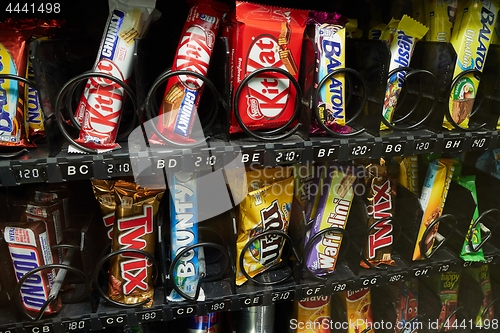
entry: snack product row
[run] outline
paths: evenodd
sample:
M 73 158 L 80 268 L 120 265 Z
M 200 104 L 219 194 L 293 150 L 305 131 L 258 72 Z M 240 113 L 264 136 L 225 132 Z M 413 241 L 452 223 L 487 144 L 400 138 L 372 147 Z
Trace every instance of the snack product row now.
M 159 75 L 152 89 L 140 93 L 147 96 L 145 101 L 137 100 L 132 74 L 138 70 L 133 51 L 142 38 L 147 38 L 148 27 L 159 17 L 154 0 L 142 3 L 113 1 L 109 3 L 110 11 L 95 63 L 91 70 L 96 75 L 86 73 L 77 80 L 69 80 L 58 98 L 65 112 L 56 107 L 56 98 L 42 91 L 42 102 L 38 101 L 33 85 L 6 77 L 1 79 L 5 100 L 2 110 L 2 147 L 32 147 L 38 133 L 43 135 L 41 117 L 54 118 L 59 129 L 70 142 L 69 152 L 92 153 L 118 149 L 118 141 L 123 140 L 144 121 L 150 124 L 139 130 L 150 144 L 193 144 L 204 140 L 208 123 L 213 125 L 216 118 L 232 137 L 242 133 L 263 139 L 286 130 L 295 131 L 299 122 L 306 126 L 307 135 L 340 134 L 358 133 L 352 121 L 368 108 L 367 101 L 375 98 L 365 79 L 347 66 L 357 55 L 347 53 L 357 49 L 348 45 L 356 35 L 356 21 L 340 13 L 286 8 L 238 1 L 232 6 L 210 0 L 192 1 L 169 71 Z M 371 39 L 380 38 L 391 51 L 383 56 L 377 55 L 387 83 L 384 96 L 377 107 L 377 116 L 371 120 L 380 123 L 379 130 L 394 129 L 399 119 L 405 119 L 412 113 L 409 108 L 394 118 L 397 103 L 407 77 L 415 44 L 426 36 L 431 27 L 431 42 L 442 41 L 439 36 L 446 34 L 457 56 L 455 65 L 453 54 L 448 54 L 453 75 L 445 79 L 448 86 L 435 88 L 448 96 L 450 114 L 442 113 L 442 128 L 467 128 L 479 86 L 480 74 L 484 67 L 497 19 L 498 5 L 495 1 L 466 0 L 450 5 L 446 17 L 441 13 L 446 6 L 438 1 L 429 3 L 430 8 L 414 13 L 435 13 L 430 20 L 423 20 L 424 15 L 400 15 L 387 22 L 379 22 L 380 34 L 370 33 Z M 12 65 L 4 66 L 0 73 L 19 76 L 40 83 L 45 78 L 38 68 L 25 70 L 28 42 L 40 35 L 54 36 L 53 30 L 38 32 L 36 27 L 47 23 L 36 21 L 21 21 L 12 19 L 2 23 L 5 33 L 0 41 L 7 59 L 12 59 Z M 210 79 L 221 79 L 208 74 L 221 40 L 227 41 L 228 63 L 223 66 L 227 80 L 221 87 L 215 87 Z M 227 116 L 220 108 L 202 104 L 202 95 L 214 95 L 217 106 L 222 91 L 228 91 Z M 353 89 L 361 88 L 362 98 L 349 111 L 347 101 L 353 99 Z M 68 91 L 82 93 L 78 103 L 70 103 L 63 98 Z M 160 103 L 153 102 L 157 89 L 164 89 Z M 300 101 L 307 98 L 309 107 L 304 111 Z M 32 109 L 37 104 L 41 105 L 37 117 Z M 76 89 L 78 82 L 86 82 L 84 89 Z M 146 90 L 150 87 L 137 85 L 136 90 Z M 458 22 L 451 33 L 452 18 Z M 30 120 L 38 123 L 29 130 Z M 61 22 L 49 22 L 57 28 Z

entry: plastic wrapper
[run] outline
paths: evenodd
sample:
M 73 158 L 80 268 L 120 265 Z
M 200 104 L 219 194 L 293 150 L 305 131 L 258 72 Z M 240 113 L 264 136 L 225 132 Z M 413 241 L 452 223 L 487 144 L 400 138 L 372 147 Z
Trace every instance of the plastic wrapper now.
M 495 306 L 492 304 L 493 300 L 493 293 L 490 278 L 489 268 L 487 264 L 485 264 L 478 267 L 471 267 L 467 269 L 467 273 L 471 275 L 479 284 L 481 288 L 482 296 L 483 301 L 477 314 L 475 318 L 475 325 L 478 327 L 491 328 L 491 323 L 495 318 L 494 314 L 494 310 Z
M 190 317 L 188 327 L 187 333 L 203 333 L 207 332 L 214 333 L 222 333 L 222 314 L 219 312 L 215 312 L 213 313 L 208 313 L 207 315 Z
M 408 16 L 404 15 L 401 20 L 392 19 L 385 29 L 382 33 L 381 39 L 386 41 L 389 46 L 391 53 L 391 58 L 389 66 L 389 72 L 395 69 L 403 67 L 409 67 L 411 59 L 416 42 L 424 37 L 428 30 L 427 27 Z M 390 123 L 393 117 L 395 108 L 405 80 L 406 71 L 399 71 L 388 79 L 382 112 L 382 116 Z M 386 125 L 381 123 L 380 129 L 387 129 Z
M 354 173 L 353 167 L 347 167 L 336 165 L 332 165 L 327 171 L 324 181 L 324 185 L 320 187 L 321 195 L 311 229 L 305 240 L 306 245 L 312 237 L 323 230 L 330 227 L 335 227 L 341 229 L 345 229 L 347 222 L 354 195 L 353 185 L 357 179 Z M 306 264 L 309 270 L 316 275 L 321 276 L 331 273 L 335 270 L 343 237 L 343 234 L 338 232 L 326 232 L 321 235 L 312 245 L 306 259 Z
M 362 288 L 357 290 L 343 292 L 345 299 L 347 318 L 349 326 L 347 332 L 350 333 L 355 333 L 362 332 L 373 325 L 373 317 L 372 312 L 370 288 Z M 365 333 L 374 333 L 374 329 L 370 329 Z
M 402 186 L 406 188 L 413 193 L 418 197 L 420 196 L 419 171 L 418 160 L 418 156 L 408 156 L 404 157 L 395 157 L 395 161 L 399 164 L 399 176 L 398 181 Z
M 289 178 L 275 182 L 262 188 L 249 192 L 239 205 L 236 268 L 236 285 L 242 285 L 247 279 L 240 270 L 244 269 L 250 277 L 254 277 L 258 274 L 281 262 L 281 255 L 285 239 L 278 235 L 272 234 L 264 236 L 251 243 L 246 252 L 242 252 L 243 248 L 249 241 L 253 237 L 267 231 L 278 231 L 287 232 L 290 219 L 291 207 L 294 191 L 293 186 L 294 182 L 293 175 Z M 243 256 L 243 267 L 239 266 L 240 256 Z
M 410 333 L 417 332 L 419 326 L 417 317 L 418 315 L 418 279 L 413 278 L 408 280 L 395 283 L 396 288 L 399 290 L 399 303 L 397 307 L 397 322 L 401 324 L 396 326 L 396 333 Z
M 114 187 L 116 200 L 119 204 L 116 208 L 112 245 L 112 250 L 129 249 L 142 250 L 154 256 L 156 241 L 156 218 L 163 191 L 147 189 L 126 181 L 117 180 Z M 152 306 L 154 293 L 153 280 L 153 267 L 150 261 L 144 255 L 135 253 L 124 253 L 112 257 L 110 261 L 108 297 L 115 301 L 126 304 L 133 304 L 149 300 L 144 306 L 148 307 Z
M 155 7 L 156 0 L 109 0 L 110 11 L 93 71 L 110 75 L 128 84 L 132 73 L 134 56 L 135 40 L 144 33 L 150 20 L 150 15 Z M 115 142 L 122 113 L 125 96 L 124 89 L 114 81 L 98 77 L 93 77 L 88 80 L 74 116 L 81 125 L 79 138 L 74 141 L 85 147 L 102 151 L 111 150 L 121 147 Z M 69 152 L 80 152 L 77 148 L 70 146 Z
M 326 296 L 308 297 L 295 302 L 295 311 L 297 314 L 297 319 L 298 327 L 295 333 L 329 333 L 331 320 L 330 317 L 330 309 L 331 295 L 324 295 Z
M 168 182 L 172 192 L 170 203 L 171 225 L 171 259 L 173 260 L 184 248 L 198 243 L 198 206 L 196 173 L 175 173 L 169 175 Z M 194 298 L 200 277 L 200 248 L 195 248 L 182 255 L 173 270 L 173 276 L 170 277 L 180 290 Z M 173 289 L 168 299 L 174 301 L 181 301 L 185 299 Z M 203 301 L 204 295 L 203 290 L 200 290 L 199 299 Z
M 445 42 L 450 42 L 454 23 L 456 18 L 457 12 L 458 0 L 431 0 L 426 3 L 425 7 L 427 8 L 425 24 L 429 27 L 429 32 L 426 36 L 426 40 L 430 41 Z
M 52 264 L 53 260 L 46 228 L 44 221 L 34 221 L 34 222 L 7 224 L 3 229 L 4 239 L 8 244 L 9 250 L 17 281 L 18 281 L 28 272 L 35 268 L 45 265 Z M 43 305 L 47 300 L 55 277 L 55 269 L 47 269 L 34 274 L 26 280 L 21 291 L 21 297 L 23 306 L 30 315 L 37 316 Z M 62 308 L 62 302 L 59 296 L 56 300 L 50 303 L 45 310 L 44 314 L 51 314 L 58 313 Z
M 373 266 L 377 266 L 381 264 L 395 266 L 396 264 L 392 258 L 393 232 L 392 220 L 395 212 L 395 203 L 397 192 L 398 169 L 397 165 L 387 163 L 382 158 L 379 163 L 373 163 L 367 167 L 367 177 L 365 177 L 366 190 L 365 200 L 366 210 L 368 215 L 367 228 L 375 225 L 368 234 L 368 239 L 364 249 L 364 257 L 367 262 Z M 361 267 L 368 268 L 370 267 L 363 259 L 360 263 Z
M 114 189 L 115 180 L 92 180 L 92 188 L 95 196 L 99 204 L 100 209 L 102 216 L 102 220 L 104 225 L 107 229 L 107 233 L 109 240 L 113 239 L 113 232 L 115 216 L 116 202 L 115 198 Z
M 192 6 L 187 17 L 175 56 L 171 71 L 182 70 L 189 70 L 205 76 L 208 72 L 210 61 L 222 18 L 229 11 L 229 7 L 223 3 L 211 0 L 196 0 L 191 2 Z M 183 75 L 169 78 L 165 91 L 162 103 L 160 107 L 157 128 L 164 135 L 175 141 L 185 142 L 190 140 L 191 132 L 197 116 L 199 102 L 204 88 L 204 82 L 200 79 L 193 76 Z
M 454 313 L 451 317 L 452 312 L 456 310 L 458 306 L 458 292 L 460 280 L 460 273 L 458 272 L 449 271 L 438 275 L 439 280 L 437 288 L 441 302 L 441 310 L 438 321 L 439 329 L 444 328 L 444 331 L 452 331 L 456 320 L 456 316 Z
M 417 236 L 417 241 L 414 250 L 412 259 L 417 260 L 424 259 L 421 249 L 421 243 L 424 242 L 425 255 L 429 255 L 432 250 L 434 240 L 438 230 L 439 223 L 435 224 L 432 230 L 429 231 L 426 239 L 423 239 L 424 234 L 429 225 L 441 216 L 448 192 L 449 186 L 453 176 L 455 160 L 439 158 L 430 162 L 424 182 L 424 185 L 421 192 L 420 203 L 424 212 Z
M 480 262 L 484 262 L 484 256 L 482 248 L 476 251 L 474 251 L 470 245 L 468 240 L 470 239 L 473 246 L 478 246 L 481 242 L 481 228 L 479 224 L 474 228 L 473 227 L 474 222 L 479 218 L 479 213 L 477 195 L 476 185 L 475 181 L 476 177 L 474 176 L 459 176 L 456 180 L 457 183 L 469 190 L 475 204 L 475 208 L 474 210 L 472 219 L 469 227 L 460 253 L 460 257 L 465 261 Z
M 298 80 L 303 35 L 306 21 L 308 17 L 308 11 L 262 5 L 237 0 L 229 46 L 234 56 L 231 66 L 234 70 L 231 89 L 235 92 L 243 79 L 256 70 L 269 67 L 279 68 L 289 72 L 294 78 Z M 294 112 L 297 93 L 289 79 L 280 74 L 273 72 L 265 72 L 249 80 L 246 89 L 243 89 L 238 101 L 243 123 L 252 130 L 274 129 L 283 126 L 290 120 Z M 243 131 L 238 124 L 235 114 L 236 110 L 232 110 L 230 124 L 230 133 L 239 133 Z
M 499 0 L 468 0 L 459 2 L 458 13 L 452 35 L 451 42 L 457 54 L 457 58 L 453 75 L 454 80 L 460 74 L 466 70 L 472 69 L 482 71 L 485 63 L 490 43 L 498 16 L 499 4 Z M 468 128 L 469 119 L 473 108 L 474 102 L 479 86 L 479 77 L 473 73 L 468 73 L 461 77 L 452 88 L 449 100 L 449 108 L 452 120 L 461 127 Z M 443 127 L 451 130 L 455 128 L 446 117 L 443 120 Z

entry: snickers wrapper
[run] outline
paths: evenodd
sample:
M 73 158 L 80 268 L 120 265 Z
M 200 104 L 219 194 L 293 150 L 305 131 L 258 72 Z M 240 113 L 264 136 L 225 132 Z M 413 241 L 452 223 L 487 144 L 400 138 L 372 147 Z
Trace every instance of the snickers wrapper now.
M 319 296 L 307 297 L 295 303 L 295 305 L 297 316 L 297 322 L 300 323 L 295 333 L 330 333 L 330 309 L 331 295 L 325 295 L 323 296 Z
M 129 249 L 142 250 L 154 256 L 156 239 L 156 218 L 163 191 L 146 189 L 130 182 L 117 180 L 114 188 L 117 202 L 119 203 L 116 209 L 112 245 L 112 250 Z M 154 289 L 152 282 L 153 267 L 151 262 L 143 255 L 135 253 L 125 253 L 112 257 L 109 272 L 109 287 L 108 296 L 115 301 L 126 304 L 134 304 L 150 299 L 150 302 L 146 303 L 145 307 L 151 306 L 153 301 Z
M 123 82 L 128 83 L 132 74 L 135 44 L 135 40 L 144 33 L 150 20 L 150 15 L 155 7 L 156 0 L 109 0 L 110 12 L 93 71 L 110 75 Z M 120 148 L 115 142 L 122 113 L 125 96 L 124 89 L 116 82 L 104 78 L 94 77 L 88 80 L 74 116 L 81 125 L 79 138 L 74 141 L 88 148 L 104 151 Z M 77 149 L 70 146 L 69 152 L 81 152 Z
M 198 243 L 198 222 L 197 173 L 174 173 L 168 175 L 168 182 L 171 193 L 170 203 L 171 225 L 171 259 L 174 260 L 178 253 L 187 247 Z M 183 255 L 177 262 L 173 270 L 173 274 L 170 278 L 180 290 L 189 296 L 194 297 L 198 286 L 201 272 L 200 265 L 200 248 L 194 248 Z M 172 301 L 181 301 L 185 299 L 174 290 L 170 294 L 167 298 Z M 204 294 L 201 288 L 199 295 L 199 300 L 204 300 Z
M 420 225 L 414 250 L 412 260 L 419 260 L 424 259 L 421 249 L 421 242 L 425 244 L 424 248 L 427 255 L 431 252 L 438 229 L 439 222 L 428 233 L 426 239 L 423 239 L 425 231 L 432 222 L 441 216 L 445 203 L 450 183 L 452 179 L 455 167 L 454 168 L 455 161 L 450 159 L 444 159 L 442 158 L 431 161 L 428 168 L 423 187 L 421 192 L 420 203 L 424 212 Z
M 8 245 L 9 250 L 17 281 L 19 281 L 25 274 L 34 269 L 43 265 L 52 264 L 53 262 L 49 239 L 44 221 L 35 221 L 33 222 L 7 224 L 3 230 L 4 238 Z M 34 316 L 38 315 L 44 304 L 47 300 L 53 283 L 55 278 L 55 270 L 49 269 L 31 275 L 24 283 L 20 295 L 13 295 L 13 297 L 21 297 L 23 306 L 30 315 Z M 62 307 L 62 302 L 59 297 L 49 304 L 45 310 L 45 314 L 53 314 L 59 312 Z
M 341 167 L 338 165 L 332 165 L 327 172 L 324 182 L 325 186 L 321 186 L 321 196 L 316 213 L 309 235 L 306 235 L 306 244 L 310 241 L 308 240 L 324 229 L 331 227 L 335 227 L 341 229 L 345 229 L 354 196 L 353 184 L 356 180 L 356 176 L 353 171 L 353 167 Z M 321 276 L 331 273 L 335 270 L 340 250 L 343 234 L 338 232 L 326 232 L 319 237 L 311 247 L 306 259 L 306 264 L 309 270 L 316 275 Z
M 288 178 L 277 181 L 262 188 L 249 192 L 239 205 L 238 222 L 238 231 L 236 249 L 236 285 L 242 285 L 247 279 L 240 270 L 244 269 L 251 278 L 265 271 L 280 262 L 285 239 L 281 236 L 272 234 L 261 237 L 249 245 L 246 252 L 243 253 L 243 249 L 250 239 L 266 231 L 280 231 L 287 233 L 290 220 L 291 209 L 294 192 L 294 179 L 292 175 Z M 239 264 L 241 255 L 243 258 L 243 268 Z
M 367 168 L 367 176 L 365 179 L 367 191 L 365 197 L 366 210 L 368 215 L 367 228 L 371 228 L 368 234 L 368 238 L 364 250 L 364 258 L 372 265 L 376 266 L 383 264 L 394 266 L 396 262 L 392 259 L 393 231 L 393 219 L 395 211 L 395 202 L 397 191 L 398 165 L 386 163 L 382 158 L 379 163 L 370 164 Z M 371 267 L 362 260 L 359 264 L 365 268 Z
M 92 188 L 95 196 L 99 204 L 100 210 L 102 215 L 102 219 L 103 223 L 107 230 L 107 234 L 109 239 L 113 239 L 113 229 L 115 217 L 116 202 L 115 199 L 114 188 L 115 180 L 92 180 Z

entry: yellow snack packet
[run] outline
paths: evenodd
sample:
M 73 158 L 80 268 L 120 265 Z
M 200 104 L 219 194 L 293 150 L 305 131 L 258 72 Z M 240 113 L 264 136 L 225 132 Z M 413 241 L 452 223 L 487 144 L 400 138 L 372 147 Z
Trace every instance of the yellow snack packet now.
M 398 181 L 402 186 L 406 188 L 413 193 L 418 197 L 420 193 L 419 183 L 418 166 L 418 156 L 411 156 L 401 157 L 397 156 L 399 157 L 395 157 L 395 161 L 399 164 L 399 177 Z
M 461 73 L 466 70 L 473 69 L 482 71 L 486 58 L 493 32 L 497 19 L 499 7 L 499 0 L 468 0 L 459 3 L 458 13 L 455 26 L 452 35 L 451 42 L 457 54 L 457 58 L 453 78 L 455 78 Z M 479 80 L 477 76 L 472 72 L 461 77 L 452 88 L 449 100 L 449 108 L 452 120 L 461 127 L 468 128 L 469 120 L 478 88 Z M 449 122 L 445 115 L 443 122 L 443 127 L 449 129 L 454 129 L 453 124 Z
M 455 22 L 458 0 L 429 0 L 428 3 L 428 14 L 427 12 L 429 32 L 427 35 L 427 40 L 429 41 L 450 42 L 454 22 Z
M 353 291 L 345 291 L 346 309 L 349 327 L 347 331 L 349 333 L 354 333 L 363 332 L 368 328 L 373 325 L 373 318 L 371 306 L 371 299 L 370 288 L 363 288 Z M 375 331 L 372 329 L 370 329 L 366 332 L 372 333 Z
M 439 222 L 428 233 L 426 239 L 423 238 L 425 232 L 429 225 L 442 215 L 443 210 L 455 167 L 454 166 L 455 160 L 442 158 L 431 161 L 428 168 L 420 198 L 420 203 L 424 212 L 419 229 L 413 255 L 413 260 L 419 260 L 424 259 L 421 249 L 421 243 L 424 242 L 426 251 L 425 254 L 428 256 L 432 250 L 434 240 L 438 230 Z
M 424 37 L 428 30 L 427 27 L 408 16 L 404 15 L 400 21 L 392 19 L 384 31 L 382 32 L 381 39 L 388 43 L 391 53 L 391 59 L 389 67 L 389 72 L 397 68 L 409 66 L 411 58 L 416 42 Z M 383 117 L 388 121 L 391 122 L 405 78 L 406 72 L 401 71 L 391 76 L 388 80 L 382 112 Z M 384 130 L 389 128 L 382 122 L 379 129 Z
M 325 295 L 323 296 L 314 296 L 305 298 L 295 303 L 297 315 L 297 322 L 302 324 L 297 328 L 296 333 L 306 333 L 329 332 L 330 324 L 330 309 L 331 295 Z
M 248 193 L 239 206 L 237 247 L 236 254 L 236 284 L 241 285 L 248 280 L 240 270 L 244 269 L 248 274 L 252 278 L 258 274 L 281 262 L 281 255 L 285 239 L 277 235 L 268 235 L 260 238 L 249 245 L 248 250 L 243 253 L 243 249 L 250 239 L 266 231 L 280 231 L 287 232 L 290 219 L 291 208 L 294 192 L 294 177 L 292 176 L 284 180 L 279 181 L 260 189 Z M 243 255 L 243 268 L 240 265 L 240 256 Z
M 425 9 L 424 0 L 412 0 L 412 17 L 417 21 L 423 24 L 428 26 L 426 17 L 425 13 Z M 426 2 L 430 0 L 425 0 L 425 2 Z

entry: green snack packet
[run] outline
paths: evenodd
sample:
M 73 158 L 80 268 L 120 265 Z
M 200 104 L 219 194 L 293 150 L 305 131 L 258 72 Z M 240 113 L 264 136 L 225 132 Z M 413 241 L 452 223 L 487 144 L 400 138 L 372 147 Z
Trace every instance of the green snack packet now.
M 488 264 L 485 264 L 479 267 L 469 268 L 468 271 L 471 276 L 478 282 L 481 288 L 483 299 L 481 306 L 475 319 L 475 325 L 478 327 L 488 326 L 487 320 L 491 322 L 494 318 L 494 311 L 492 303 L 493 298 Z M 488 308 L 488 310 L 485 309 Z
M 472 196 L 475 203 L 475 207 L 472 219 L 466 236 L 461 250 L 460 256 L 464 261 L 477 262 L 484 262 L 484 256 L 482 248 L 477 251 L 474 251 L 472 246 L 469 243 L 469 238 L 473 246 L 478 246 L 481 242 L 481 229 L 479 223 L 474 229 L 473 226 L 474 222 L 479 218 L 479 214 L 477 197 L 476 186 L 475 182 L 476 178 L 473 174 L 470 176 L 461 176 L 456 178 L 455 181 L 460 185 L 469 190 Z
M 453 323 L 455 323 L 456 315 L 452 313 L 457 309 L 458 299 L 458 293 L 460 277 L 460 273 L 458 272 L 449 271 L 439 275 L 438 290 L 442 308 L 441 309 L 440 315 L 438 320 L 440 329 L 444 328 L 444 331 L 448 331 L 452 329 Z

